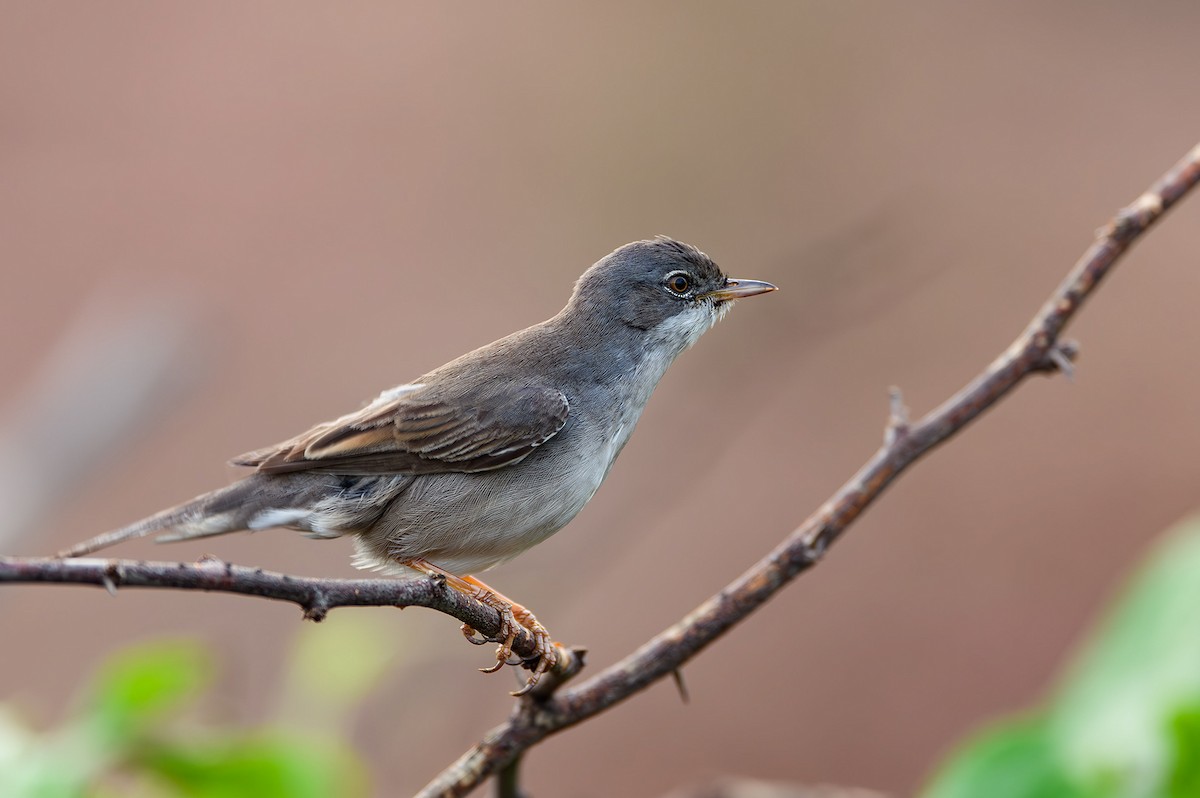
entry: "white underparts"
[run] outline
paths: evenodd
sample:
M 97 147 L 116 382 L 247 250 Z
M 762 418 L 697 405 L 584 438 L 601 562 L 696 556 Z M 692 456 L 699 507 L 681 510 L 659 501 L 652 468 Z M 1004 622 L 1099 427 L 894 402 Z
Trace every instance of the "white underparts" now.
M 247 528 L 253 530 L 260 530 L 275 527 L 287 526 L 307 519 L 310 514 L 310 510 L 299 508 L 268 508 L 255 515 L 247 524 Z

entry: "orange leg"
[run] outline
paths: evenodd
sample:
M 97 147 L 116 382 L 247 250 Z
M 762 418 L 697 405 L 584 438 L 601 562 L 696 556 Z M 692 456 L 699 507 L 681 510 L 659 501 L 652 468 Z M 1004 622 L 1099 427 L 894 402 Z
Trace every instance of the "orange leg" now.
M 522 628 L 528 631 L 534 638 L 538 662 L 524 687 L 512 694 L 516 696 L 527 694 L 537 683 L 543 674 L 552 668 L 558 662 L 558 651 L 547 630 L 528 609 L 494 590 L 481 581 L 469 575 L 460 577 L 422 559 L 414 559 L 403 564 L 422 573 L 441 580 L 452 589 L 469 596 L 498 611 L 501 617 L 501 629 L 497 640 L 496 665 L 479 669 L 486 673 L 495 672 L 508 663 L 512 653 L 512 644 Z M 475 638 L 476 630 L 464 623 L 461 630 L 470 642 L 480 644 L 488 641 Z

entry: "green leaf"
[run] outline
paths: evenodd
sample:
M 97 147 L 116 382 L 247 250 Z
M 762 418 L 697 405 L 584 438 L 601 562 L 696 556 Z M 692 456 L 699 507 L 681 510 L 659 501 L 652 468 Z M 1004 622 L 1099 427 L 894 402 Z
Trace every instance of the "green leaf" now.
M 967 744 L 945 765 L 926 793 L 927 798 L 1004 795 L 1025 798 L 1048 796 L 1127 797 L 1200 795 L 1200 626 L 1200 520 L 1193 519 L 1172 529 L 1131 580 L 1103 622 L 1099 624 L 1063 676 L 1059 688 L 1037 719 L 1004 723 Z
M 1124 594 L 1068 670 L 1048 714 L 1050 732 L 1065 768 L 1080 783 L 1099 788 L 1116 785 L 1120 795 L 1161 795 L 1175 767 L 1178 738 L 1172 739 L 1172 721 L 1200 695 L 1200 548 L 1200 522 L 1192 520 L 1172 530 L 1131 581 Z
M 139 733 L 149 724 L 197 693 L 209 681 L 212 665 L 208 655 L 198 643 L 175 641 L 153 643 L 127 649 L 113 656 L 100 668 L 91 691 L 90 712 L 99 734 L 111 743 L 120 743 Z
M 1192 798 L 1200 794 L 1200 701 L 1180 710 L 1170 722 L 1169 731 L 1173 749 L 1173 758 L 1174 766 L 1170 775 L 1167 794 L 1171 798 Z
M 180 746 L 163 746 L 142 752 L 139 762 L 145 769 L 170 783 L 181 795 L 190 798 L 323 798 L 334 795 L 350 797 L 366 795 L 366 779 L 360 767 L 353 758 L 336 746 L 321 746 L 278 737 L 232 739 Z
M 954 753 L 922 794 L 926 798 L 1073 798 L 1086 795 L 1076 788 L 1060 768 L 1049 740 L 1043 720 L 1037 717 L 1003 722 L 975 736 Z

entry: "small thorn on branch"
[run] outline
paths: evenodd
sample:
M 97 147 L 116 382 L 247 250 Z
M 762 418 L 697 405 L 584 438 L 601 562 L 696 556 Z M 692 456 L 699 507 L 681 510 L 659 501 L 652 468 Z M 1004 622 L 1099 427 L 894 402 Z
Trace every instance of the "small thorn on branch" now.
M 671 673 L 682 703 L 686 705 L 690 703 L 690 694 L 684 679 L 683 673 L 681 668 L 674 668 Z
M 108 594 L 115 597 L 117 594 L 118 585 L 123 576 L 119 563 L 112 562 L 105 569 L 101 577 L 102 584 Z
M 1152 190 L 1144 193 L 1130 205 L 1120 211 L 1110 223 L 1098 231 L 1098 237 L 1106 237 L 1122 242 L 1130 240 L 1138 235 L 1163 214 L 1166 206 L 1162 194 Z
M 888 423 L 885 432 L 885 444 L 891 446 L 907 437 L 910 430 L 909 412 L 904 403 L 902 393 L 899 387 L 894 386 L 889 389 L 889 403 L 890 407 Z
M 820 561 L 828 547 L 829 543 L 835 532 L 828 524 L 823 524 L 812 529 L 801 540 L 802 546 L 799 552 L 805 568 Z
M 1070 339 L 1054 342 L 1041 361 L 1033 367 L 1032 371 L 1050 374 L 1061 373 L 1069 381 L 1074 381 L 1075 367 L 1074 362 L 1079 353 L 1080 346 L 1077 341 Z
M 311 621 L 317 623 L 321 622 L 327 617 L 330 606 L 329 601 L 322 596 L 316 596 L 308 603 L 303 606 L 303 616 L 305 620 Z

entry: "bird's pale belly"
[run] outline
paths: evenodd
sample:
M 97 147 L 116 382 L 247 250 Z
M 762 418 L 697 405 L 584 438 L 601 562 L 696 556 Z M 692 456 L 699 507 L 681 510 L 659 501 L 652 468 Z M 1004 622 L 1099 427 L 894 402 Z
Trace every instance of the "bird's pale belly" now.
M 389 570 L 398 562 L 420 558 L 457 574 L 477 573 L 511 559 L 558 531 L 575 517 L 600 486 L 627 435 L 620 428 L 617 439 L 595 440 L 595 445 L 573 448 L 548 445 L 527 458 L 519 469 L 503 469 L 476 474 L 448 473 L 426 475 L 405 485 L 376 522 L 364 531 L 358 530 L 359 550 L 355 565 Z

